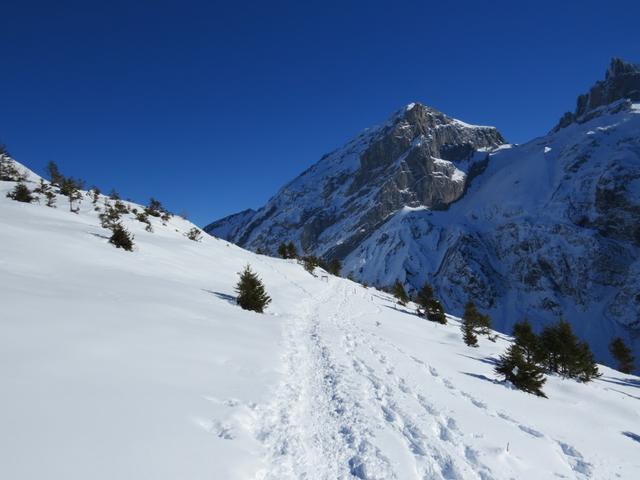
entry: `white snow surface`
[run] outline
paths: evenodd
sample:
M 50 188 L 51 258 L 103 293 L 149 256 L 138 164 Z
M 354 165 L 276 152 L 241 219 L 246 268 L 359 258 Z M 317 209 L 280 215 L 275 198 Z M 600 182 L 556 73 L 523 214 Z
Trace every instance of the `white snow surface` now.
M 88 198 L 83 200 L 79 215 L 69 212 L 60 196 L 57 209 L 15 202 L 4 196 L 15 184 L 0 181 L 0 479 L 76 479 L 436 479 L 640 479 L 640 380 L 601 366 L 603 377 L 587 385 L 551 376 L 544 387 L 548 400 L 520 392 L 494 380 L 493 364 L 510 340 L 501 335 L 495 344 L 482 337 L 479 349 L 468 348 L 462 342 L 457 318 L 442 327 L 415 316 L 412 308 L 397 307 L 388 295 L 338 277 L 315 278 L 294 262 L 259 256 L 209 236 L 196 243 L 183 236 L 193 225 L 175 216 L 166 226 L 153 218 L 155 233 L 144 232 L 143 225 L 129 217 L 124 224 L 136 235 L 136 249 L 130 253 L 111 247 Z M 237 274 L 247 262 L 260 274 L 273 301 L 263 315 L 240 310 L 232 300 Z

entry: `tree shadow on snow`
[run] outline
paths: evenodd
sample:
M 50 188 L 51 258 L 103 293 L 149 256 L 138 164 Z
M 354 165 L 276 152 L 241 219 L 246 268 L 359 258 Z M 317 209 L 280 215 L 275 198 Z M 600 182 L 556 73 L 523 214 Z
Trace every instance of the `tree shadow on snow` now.
M 384 307 L 394 311 L 412 316 L 421 318 L 414 311 L 408 310 L 404 307 L 395 308 L 387 305 L 383 305 Z
M 462 354 L 458 354 L 464 357 L 472 359 L 489 365 L 496 366 L 499 360 L 491 357 L 483 357 L 485 358 L 476 357 Z
M 604 376 L 599 379 L 602 381 L 615 384 L 622 386 L 637 388 L 640 388 L 640 380 L 634 379 L 629 379 L 610 377 L 606 377 Z
M 90 232 L 88 232 L 90 235 L 103 239 L 109 240 L 110 238 L 109 236 L 101 234 Z
M 622 432 L 623 435 L 628 437 L 637 442 L 640 443 L 640 435 L 638 435 L 632 432 L 628 431 L 626 431 Z
M 231 295 L 206 289 L 202 289 L 204 292 L 212 294 L 222 300 L 226 301 L 231 304 L 233 305 L 237 305 L 237 301 L 235 297 Z
M 498 381 L 498 380 L 490 378 L 484 375 L 480 374 L 473 373 L 467 372 L 459 372 L 461 373 L 468 376 L 481 380 L 489 382 L 493 384 L 497 384 L 502 383 Z

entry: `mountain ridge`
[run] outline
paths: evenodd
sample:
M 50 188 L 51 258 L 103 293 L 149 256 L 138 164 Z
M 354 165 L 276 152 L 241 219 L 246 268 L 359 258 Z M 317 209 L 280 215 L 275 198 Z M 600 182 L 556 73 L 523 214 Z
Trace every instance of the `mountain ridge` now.
M 497 130 L 467 125 L 421 104 L 411 104 L 392 115 L 382 128 L 367 131 L 321 160 L 285 186 L 244 225 L 234 225 L 234 235 L 224 237 L 246 248 L 272 252 L 280 241 L 293 241 L 300 251 L 344 261 L 343 273 L 370 284 L 386 286 L 399 279 L 415 292 L 425 280 L 432 283 L 448 310 L 459 315 L 466 301 L 472 300 L 494 315 L 497 327 L 505 332 L 519 318 L 528 316 L 540 327 L 561 316 L 567 316 L 581 336 L 590 342 L 600 360 L 611 362 L 606 343 L 612 335 L 623 335 L 640 354 L 637 332 L 640 327 L 639 273 L 640 219 L 640 170 L 639 105 L 634 100 L 639 73 L 633 65 L 614 58 L 603 80 L 596 83 L 587 96 L 579 96 L 576 110 L 548 134 L 518 146 L 507 145 Z M 443 129 L 457 132 L 442 143 L 437 134 Z M 220 235 L 224 218 L 207 231 Z

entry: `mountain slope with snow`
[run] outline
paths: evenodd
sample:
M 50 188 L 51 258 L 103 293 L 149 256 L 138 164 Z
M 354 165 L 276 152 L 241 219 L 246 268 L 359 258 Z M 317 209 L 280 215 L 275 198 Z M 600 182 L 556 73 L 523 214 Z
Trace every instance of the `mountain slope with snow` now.
M 640 119 L 640 67 L 613 59 L 603 81 L 597 82 L 587 95 L 579 96 L 575 113 L 568 113 L 551 133 L 519 146 L 503 145 L 495 131 L 468 127 L 481 136 L 473 140 L 451 136 L 446 148 L 434 148 L 441 125 L 436 122 L 429 131 L 420 128 L 423 122 L 395 115 L 388 124 L 395 126 L 389 135 L 376 131 L 355 150 L 348 146 L 323 159 L 281 191 L 243 225 L 233 224 L 233 231 L 224 228 L 226 220 L 214 223 L 210 231 L 250 249 L 270 250 L 281 241 L 292 241 L 311 254 L 343 260 L 343 274 L 379 286 L 390 286 L 398 279 L 414 292 L 430 281 L 449 312 L 460 315 L 470 299 L 493 316 L 495 328 L 508 333 L 513 323 L 527 317 L 539 328 L 561 317 L 568 319 L 581 337 L 590 343 L 599 361 L 613 363 L 607 346 L 613 336 L 623 336 L 640 356 Z M 335 175 L 326 173 L 340 168 L 340 160 L 349 152 L 352 169 L 342 175 L 343 188 L 334 192 Z M 427 132 L 414 138 L 407 152 L 402 139 L 404 130 Z M 444 117 L 445 128 L 456 129 L 464 123 Z M 432 109 L 414 105 L 406 111 L 424 111 L 429 119 Z M 458 154 L 444 160 L 447 151 Z M 300 183 L 314 188 L 297 189 Z M 415 149 L 424 153 L 414 158 Z
M 84 197 L 78 214 L 70 213 L 59 196 L 57 208 L 16 202 L 4 196 L 16 184 L 0 181 L 0 394 L 0 478 L 15 479 L 281 479 L 468 479 L 613 478 L 632 479 L 640 477 L 640 379 L 602 367 L 603 377 L 587 385 L 550 376 L 544 388 L 548 400 L 523 393 L 495 381 L 493 363 L 509 342 L 501 335 L 494 344 L 483 337 L 477 350 L 464 346 L 455 317 L 444 326 L 428 322 L 397 306 L 388 295 L 336 277 L 313 277 L 296 263 L 257 255 L 210 236 L 196 243 L 183 236 L 193 225 L 175 216 L 165 224 L 153 217 L 154 234 L 128 215 L 123 224 L 137 236 L 133 253 L 110 246 L 89 199 Z M 261 276 L 273 301 L 263 316 L 241 310 L 232 301 L 238 272 L 249 262 Z

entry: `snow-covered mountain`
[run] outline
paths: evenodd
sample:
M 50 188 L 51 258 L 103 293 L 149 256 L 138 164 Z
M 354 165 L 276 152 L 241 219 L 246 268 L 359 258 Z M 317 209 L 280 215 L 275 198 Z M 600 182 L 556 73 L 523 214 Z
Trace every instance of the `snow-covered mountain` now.
M 411 308 L 397 307 L 389 295 L 337 277 L 314 277 L 294 262 L 254 254 L 209 235 L 195 243 L 184 236 L 194 225 L 176 216 L 166 221 L 150 216 L 153 234 L 131 214 L 123 215 L 122 224 L 136 236 L 133 253 L 110 246 L 91 199 L 84 195 L 77 214 L 69 212 L 65 196 L 57 196 L 57 208 L 18 202 L 5 197 L 16 183 L 0 183 L 0 478 L 14 480 L 315 479 L 483 479 L 639 479 L 638 447 L 640 440 L 639 379 L 601 366 L 603 376 L 587 385 L 551 376 L 544 387 L 548 399 L 526 394 L 494 381 L 493 364 L 509 343 L 502 335 L 493 343 L 482 337 L 478 349 L 463 345 L 457 318 L 449 317 L 449 325 L 439 325 L 417 317 Z M 238 272 L 248 263 L 260 274 L 273 301 L 263 315 L 241 310 L 232 299 Z M 31 189 L 38 177 L 29 173 Z M 545 144 L 553 152 L 560 144 Z
M 520 146 L 506 145 L 494 128 L 470 126 L 419 104 L 410 104 L 381 127 L 371 129 L 324 158 L 286 186 L 261 209 L 214 222 L 206 230 L 252 250 L 269 250 L 282 241 L 294 241 L 302 251 L 343 260 L 343 274 L 376 285 L 391 285 L 397 278 L 416 290 L 426 281 L 432 283 L 448 310 L 459 315 L 469 299 L 491 313 L 496 327 L 505 332 L 524 315 L 539 326 L 559 317 L 567 317 L 581 337 L 589 341 L 600 361 L 610 361 L 607 345 L 612 336 L 621 335 L 634 344 L 640 355 L 640 122 L 640 68 L 614 58 L 603 80 L 578 99 L 576 112 L 566 114 L 550 133 Z

